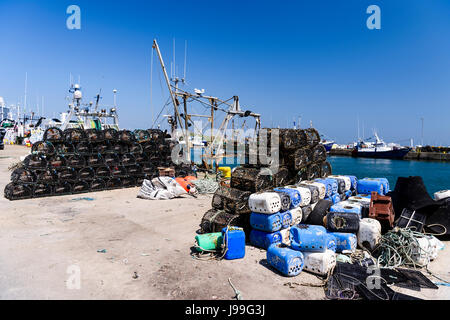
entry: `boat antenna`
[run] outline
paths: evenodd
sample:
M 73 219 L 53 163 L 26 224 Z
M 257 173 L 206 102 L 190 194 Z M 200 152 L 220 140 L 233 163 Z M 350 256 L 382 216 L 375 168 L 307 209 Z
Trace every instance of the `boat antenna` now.
M 184 64 L 184 72 L 182 82 L 185 83 L 186 77 L 186 69 L 187 53 L 187 40 L 185 40 L 185 49 Z

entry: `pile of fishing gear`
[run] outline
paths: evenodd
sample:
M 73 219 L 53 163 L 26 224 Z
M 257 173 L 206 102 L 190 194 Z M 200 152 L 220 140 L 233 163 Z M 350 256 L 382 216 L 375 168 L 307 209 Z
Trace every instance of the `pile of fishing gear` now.
M 251 230 L 250 223 L 250 215 L 251 211 L 248 205 L 249 198 L 252 193 L 270 190 L 274 188 L 286 186 L 300 181 L 324 178 L 332 174 L 331 164 L 327 160 L 327 154 L 324 146 L 320 144 L 320 136 L 317 130 L 313 128 L 307 129 L 264 129 L 260 131 L 255 141 L 246 144 L 244 149 L 245 153 L 245 164 L 234 169 L 231 175 L 230 186 L 222 186 L 215 192 L 212 202 L 212 209 L 206 212 L 200 224 L 200 233 L 218 232 L 227 226 L 234 226 L 243 228 L 248 235 Z
M 7 199 L 14 200 L 72 194 L 141 186 L 144 180 L 150 180 L 158 175 L 158 167 L 174 167 L 178 176 L 189 175 L 189 169 L 173 164 L 171 160 L 171 152 L 174 144 L 167 133 L 157 129 L 131 131 L 127 130 L 118 131 L 111 128 L 103 130 L 91 129 L 70 128 L 63 131 L 56 127 L 51 127 L 44 132 L 43 141 L 39 141 L 33 144 L 30 155 L 25 158 L 22 164 L 11 173 L 11 182 L 5 187 L 4 194 Z

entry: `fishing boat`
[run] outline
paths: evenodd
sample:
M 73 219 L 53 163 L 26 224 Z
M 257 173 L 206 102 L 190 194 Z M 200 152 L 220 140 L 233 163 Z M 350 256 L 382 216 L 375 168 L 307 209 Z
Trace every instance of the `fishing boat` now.
M 375 142 L 369 142 L 369 141 L 360 140 L 352 151 L 352 156 L 355 157 L 373 158 L 388 159 L 397 159 L 402 160 L 406 155 L 412 149 L 408 147 L 403 147 L 399 145 L 393 144 L 387 144 L 378 136 L 377 132 L 374 132 L 374 136 Z

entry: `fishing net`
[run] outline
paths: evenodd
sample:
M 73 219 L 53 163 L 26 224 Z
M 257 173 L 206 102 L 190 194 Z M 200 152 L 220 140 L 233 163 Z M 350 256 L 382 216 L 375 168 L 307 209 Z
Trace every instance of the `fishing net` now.
M 231 213 L 236 214 L 243 214 L 250 213 L 250 209 L 248 205 L 248 200 L 252 192 L 246 191 L 242 191 L 238 189 L 225 187 L 219 187 L 215 193 L 212 199 L 212 207 L 217 209 L 224 210 Z
M 114 189 L 122 188 L 122 180 L 119 178 L 111 178 L 107 180 L 106 183 L 105 189 L 109 190 Z
M 104 157 L 104 161 L 105 165 L 110 166 L 116 166 L 121 164 L 120 159 L 118 155 L 114 154 L 106 154 Z
M 69 155 L 70 154 L 75 154 L 75 145 L 69 142 L 64 142 L 58 143 L 54 142 L 53 144 L 54 144 L 56 151 L 57 154 Z
M 98 153 L 102 154 L 106 154 L 110 153 L 111 149 L 110 144 L 108 141 L 102 141 L 104 142 L 96 143 L 91 143 L 91 147 L 92 151 Z

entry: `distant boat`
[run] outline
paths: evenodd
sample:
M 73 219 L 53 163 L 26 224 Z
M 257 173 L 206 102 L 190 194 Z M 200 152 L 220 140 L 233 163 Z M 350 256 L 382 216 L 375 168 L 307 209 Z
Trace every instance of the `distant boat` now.
M 385 159 L 397 159 L 401 160 L 407 155 L 412 148 L 397 146 L 399 145 L 389 145 L 385 143 L 382 139 L 380 139 L 376 132 L 374 134 L 375 142 L 359 141 L 356 146 L 352 151 L 352 156 L 355 157 L 376 158 Z
M 322 140 L 321 143 L 325 148 L 327 152 L 330 152 L 332 148 L 332 147 L 335 143 L 335 141 L 326 140 Z

